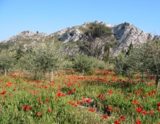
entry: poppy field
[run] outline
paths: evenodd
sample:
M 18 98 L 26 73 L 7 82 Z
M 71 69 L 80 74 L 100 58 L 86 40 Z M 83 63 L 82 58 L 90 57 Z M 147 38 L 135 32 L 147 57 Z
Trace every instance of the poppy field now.
M 50 82 L 46 80 L 30 80 L 26 78 L 20 77 L 15 74 L 6 77 L 1 75 L 0 80 L 0 124 L 160 124 L 160 92 L 156 88 L 154 81 L 154 77 L 148 76 L 144 81 L 137 73 L 132 80 L 126 77 L 116 75 L 113 71 L 109 70 L 96 70 L 94 74 L 90 75 L 83 75 L 77 74 L 71 71 L 63 71 L 59 72 L 54 76 L 54 80 Z

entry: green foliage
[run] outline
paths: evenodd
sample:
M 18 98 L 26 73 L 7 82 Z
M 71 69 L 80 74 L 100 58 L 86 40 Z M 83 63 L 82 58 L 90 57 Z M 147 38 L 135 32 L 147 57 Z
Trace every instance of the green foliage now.
M 6 76 L 7 71 L 12 69 L 14 64 L 15 64 L 15 62 L 14 53 L 10 51 L 4 50 L 0 52 L 0 71 L 4 73 L 5 73 Z
M 96 59 L 96 58 L 90 56 L 84 55 L 78 55 L 74 58 L 73 63 L 73 68 L 78 72 L 85 74 L 91 74 L 93 73 L 95 69 L 105 69 L 106 67 L 106 65 L 104 61 Z
M 115 70 L 117 73 L 126 74 L 131 74 L 131 72 L 137 72 L 137 71 L 142 73 L 147 72 L 151 74 L 156 76 L 156 83 L 158 86 L 158 82 L 160 78 L 160 42 L 158 41 L 148 41 L 147 43 L 137 46 L 136 47 L 131 49 L 128 55 L 119 55 L 116 60 L 115 63 Z
M 131 76 L 133 68 L 132 67 L 131 63 L 129 63 L 129 59 L 122 53 L 120 55 L 115 58 L 115 68 L 114 69 L 117 74 L 126 75 L 127 76 Z
M 60 68 L 61 61 L 63 58 L 63 56 L 60 57 L 59 48 L 56 44 L 39 44 L 38 46 L 27 52 L 24 56 L 20 58 L 18 65 L 19 67 L 23 69 L 31 72 L 35 74 L 36 77 L 43 75 L 48 72 L 52 72 Z
M 138 59 L 139 57 L 138 62 L 137 68 L 140 70 L 142 70 L 142 69 L 147 72 L 156 76 L 156 80 L 155 80 L 157 87 L 158 85 L 158 84 L 160 77 L 160 41 L 151 41 L 153 42 L 149 42 L 143 45 L 138 48 L 137 47 L 137 51 L 140 51 L 135 55 L 134 59 L 135 58 L 137 57 Z
M 107 67 L 106 63 L 104 61 L 96 59 L 97 58 L 94 58 L 95 66 L 94 65 L 95 69 L 106 69 Z
M 84 31 L 86 35 L 94 38 L 103 36 L 107 35 L 111 35 L 112 34 L 111 29 L 107 27 L 103 24 L 98 23 L 100 24 L 95 23 L 91 23 L 87 25 L 87 29 L 84 30 L 86 31 Z
M 74 59 L 73 64 L 73 68 L 77 71 L 81 73 L 88 74 L 94 73 L 93 72 L 95 63 L 93 57 L 91 57 L 84 55 L 77 55 Z
M 62 68 L 65 69 L 71 69 L 73 66 L 73 62 L 71 60 L 67 60 L 67 59 L 63 61 L 62 64 Z

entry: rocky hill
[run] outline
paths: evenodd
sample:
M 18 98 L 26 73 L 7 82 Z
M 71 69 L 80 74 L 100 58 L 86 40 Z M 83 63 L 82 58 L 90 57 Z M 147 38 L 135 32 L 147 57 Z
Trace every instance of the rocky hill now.
M 29 47 L 33 47 L 37 44 L 39 43 L 52 42 L 56 40 L 60 41 L 65 47 L 64 46 L 64 51 L 70 55 L 72 55 L 80 52 L 89 55 L 102 59 L 106 56 L 110 55 L 114 56 L 118 55 L 121 51 L 127 51 L 130 45 L 134 45 L 144 43 L 148 41 L 157 40 L 155 39 L 160 40 L 160 36 L 153 35 L 149 33 L 146 33 L 140 29 L 129 23 L 124 23 L 117 25 L 112 25 L 106 24 L 103 22 L 94 21 L 96 22 L 86 23 L 82 25 L 72 27 L 64 29 L 54 33 L 48 35 L 44 33 L 26 31 L 24 31 L 17 35 L 12 37 L 8 40 L 0 43 L 0 48 L 8 48 L 12 46 L 22 46 L 27 49 Z

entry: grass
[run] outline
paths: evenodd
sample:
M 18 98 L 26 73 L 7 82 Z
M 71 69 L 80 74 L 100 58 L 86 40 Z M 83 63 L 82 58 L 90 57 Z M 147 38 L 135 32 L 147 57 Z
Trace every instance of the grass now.
M 87 76 L 68 74 L 63 73 L 56 76 L 54 82 L 28 80 L 24 78 L 20 78 L 16 76 L 0 77 L 0 123 L 3 124 L 114 124 L 160 124 L 160 109 L 157 104 L 160 103 L 160 92 L 156 91 L 153 81 L 148 79 L 144 82 L 140 81 L 140 77 L 129 80 L 128 78 L 115 75 L 112 71 L 100 70 L 93 74 L 94 75 Z

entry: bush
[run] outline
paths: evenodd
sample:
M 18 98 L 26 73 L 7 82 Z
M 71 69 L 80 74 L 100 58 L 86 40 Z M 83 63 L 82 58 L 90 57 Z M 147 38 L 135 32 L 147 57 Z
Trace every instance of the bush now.
M 129 77 L 133 74 L 133 70 L 132 66 L 133 68 L 132 64 L 133 65 L 131 60 L 130 62 L 130 58 L 125 56 L 123 53 L 121 54 L 115 58 L 115 63 L 114 61 L 115 64 L 114 69 L 115 73 L 122 75 L 129 76 Z
M 2 73 L 6 76 L 8 71 L 12 69 L 15 63 L 14 52 L 8 51 L 10 50 L 6 51 L 8 50 L 4 50 L 0 52 L 0 73 Z
M 67 60 L 67 59 L 63 61 L 62 66 L 63 69 L 71 69 L 73 66 L 73 62 L 71 60 Z
M 84 55 L 77 55 L 74 60 L 73 63 L 73 68 L 78 72 L 85 74 L 92 74 L 95 66 L 95 62 L 93 57 L 91 57 Z
M 107 67 L 105 62 L 101 60 L 99 60 L 95 58 L 93 58 L 95 63 L 94 67 L 97 69 L 106 69 Z
M 107 27 L 103 24 L 98 23 L 100 24 L 95 23 L 91 23 L 87 25 L 87 29 L 85 30 L 85 34 L 88 36 L 90 36 L 94 38 L 108 35 L 111 35 L 112 33 L 111 29 Z

